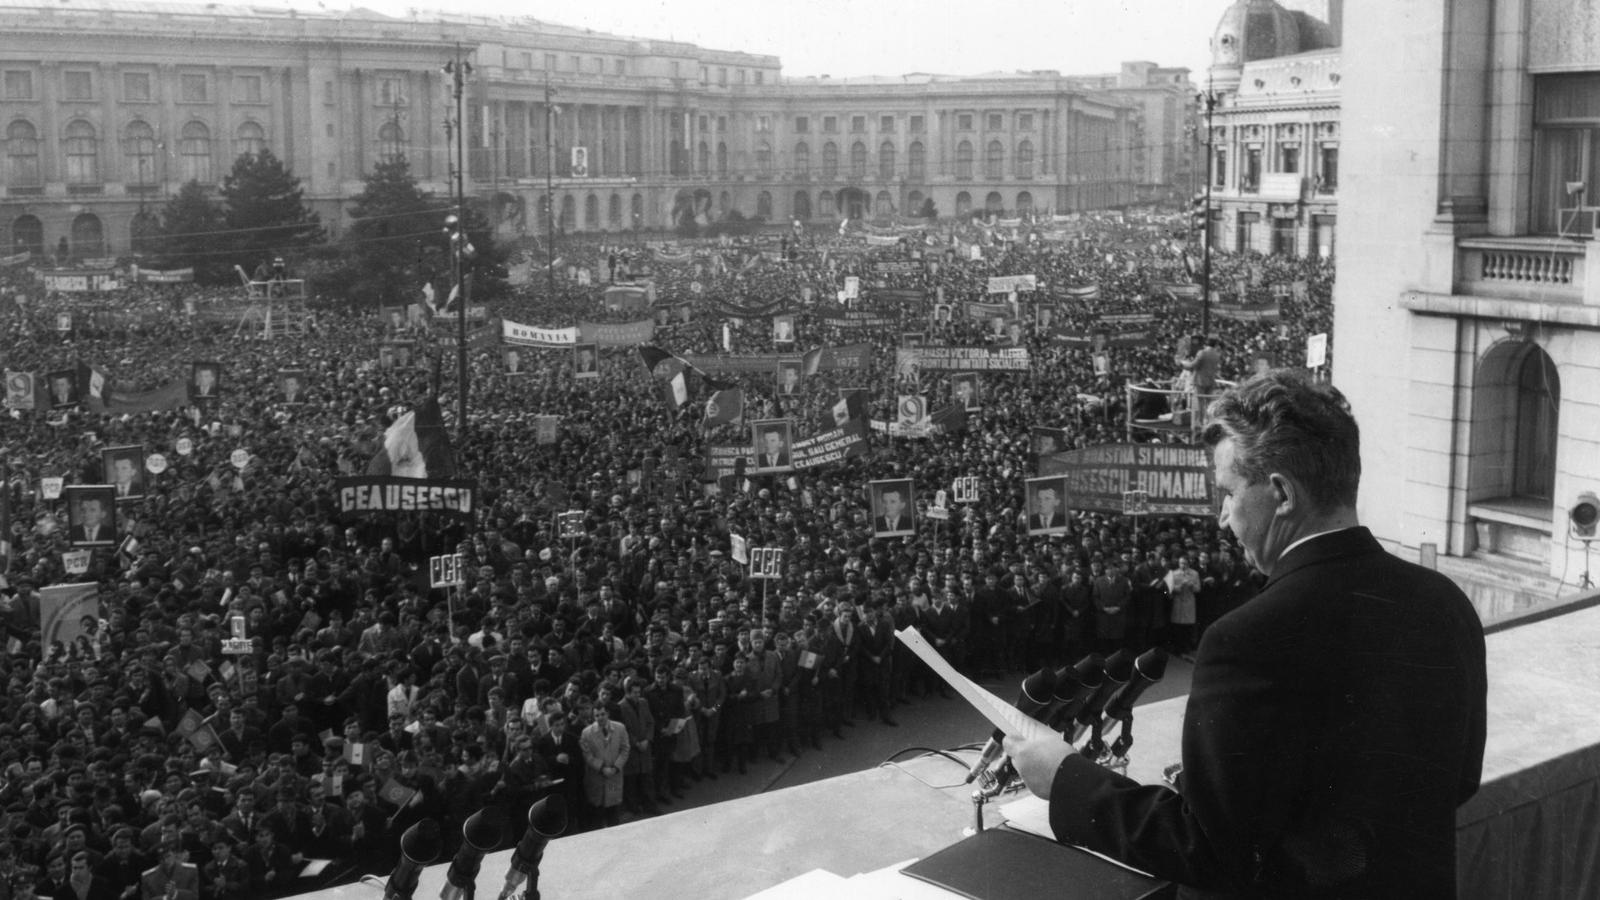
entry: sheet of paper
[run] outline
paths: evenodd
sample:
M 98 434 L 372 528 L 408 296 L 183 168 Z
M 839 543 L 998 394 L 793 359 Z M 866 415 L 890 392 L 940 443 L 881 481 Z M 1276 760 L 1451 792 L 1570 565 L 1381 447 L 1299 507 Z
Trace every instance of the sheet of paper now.
M 1003 700 L 965 677 L 955 670 L 915 628 L 909 626 L 896 632 L 896 637 L 905 644 L 942 679 L 954 689 L 988 720 L 1007 735 L 1035 739 L 1053 735 L 1046 725 L 1022 713 L 1012 704 Z
M 332 860 L 324 859 L 308 859 L 304 867 L 300 873 L 300 877 L 313 877 L 319 875 L 332 864 Z
M 822 869 L 815 869 L 749 896 L 746 900 L 812 900 L 817 897 L 828 897 L 837 898 L 846 880 L 838 875 Z

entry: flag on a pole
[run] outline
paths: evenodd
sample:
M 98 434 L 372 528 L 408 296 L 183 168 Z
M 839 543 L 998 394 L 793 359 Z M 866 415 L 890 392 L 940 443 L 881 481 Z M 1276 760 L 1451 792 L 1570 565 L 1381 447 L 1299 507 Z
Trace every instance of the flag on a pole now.
M 78 366 L 78 378 L 81 392 L 84 397 L 99 400 L 104 400 L 106 384 L 106 375 L 98 369 L 87 364 L 80 362 Z
M 802 358 L 802 376 L 807 377 L 815 375 L 819 371 L 823 348 L 818 347 L 806 352 Z
M 414 478 L 452 478 L 455 471 L 453 456 L 437 399 L 429 397 L 419 408 L 405 413 L 386 430 L 382 446 L 369 463 L 366 474 Z
M 708 426 L 721 423 L 734 423 L 744 416 L 744 399 L 742 389 L 717 390 L 706 402 L 704 424 Z
M 136 560 L 140 547 L 140 543 L 136 537 L 130 533 L 124 537 L 117 550 L 119 557 L 130 563 Z

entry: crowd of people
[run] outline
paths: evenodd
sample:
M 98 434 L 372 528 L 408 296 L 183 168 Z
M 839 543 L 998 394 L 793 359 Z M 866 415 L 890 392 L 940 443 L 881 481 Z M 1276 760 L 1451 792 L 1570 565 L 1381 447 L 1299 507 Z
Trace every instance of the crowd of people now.
M 978 676 L 1074 662 L 1085 651 L 1165 644 L 1182 653 L 1210 620 L 1250 596 L 1257 584 L 1214 520 L 1071 508 L 1063 534 L 1029 535 L 1023 481 L 1035 471 L 1030 429 L 1064 428 L 1064 451 L 1129 440 L 1125 384 L 1170 385 L 1184 370 L 1180 345 L 1200 330 L 1199 313 L 1160 286 L 1183 278 L 1174 217 L 1153 212 L 1082 217 L 1063 235 L 1045 227 L 944 223 L 895 231 L 785 233 L 738 241 L 680 241 L 667 247 L 577 237 L 563 242 L 557 294 L 546 291 L 543 271 L 490 305 L 489 316 L 543 328 L 656 317 L 654 344 L 672 353 L 746 355 L 868 343 L 871 369 L 817 372 L 781 389 L 775 369 L 717 376 L 745 388 L 746 418 L 792 418 L 798 435 L 822 428 L 844 388 L 867 388 L 870 419 L 892 421 L 897 393 L 920 392 L 937 408 L 955 396 L 948 373 L 896 374 L 894 350 L 913 332 L 927 345 L 1025 346 L 1029 371 L 985 374 L 962 430 L 914 439 L 875 430 L 863 455 L 792 473 L 711 479 L 701 464 L 707 444 L 750 441 L 743 423 L 704 425 L 702 394 L 676 409 L 631 347 L 605 348 L 581 379 L 570 350 L 523 347 L 513 372 L 494 340 L 471 347 L 468 422 L 459 423 L 449 327 L 323 302 L 300 333 L 263 339 L 263 327 L 239 326 L 240 289 L 137 285 L 95 296 L 44 293 L 26 268 L 3 271 L 3 368 L 38 373 L 90 366 L 123 392 L 153 391 L 204 363 L 217 371 L 216 399 L 138 413 L 68 408 L 11 410 L 0 429 L 11 530 L 0 601 L 7 641 L 0 663 L 0 898 L 271 898 L 395 865 L 398 833 L 425 818 L 439 822 L 450 853 L 467 817 L 491 803 L 508 809 L 513 844 L 530 803 L 552 793 L 565 797 L 578 829 L 661 813 L 701 781 L 744 771 L 753 759 L 824 752 L 859 722 L 893 726 L 896 707 L 944 691 L 892 636 L 915 625 L 958 667 Z M 394 419 L 436 393 L 452 434 L 456 476 L 476 481 L 479 501 L 470 521 L 422 514 L 339 514 L 333 479 L 366 470 Z M 1215 377 L 1240 379 L 1265 355 L 1295 365 L 1307 336 L 1330 328 L 1332 264 L 1250 255 L 1217 259 L 1217 281 L 1266 295 L 1276 285 L 1282 319 L 1211 317 Z M 103 449 L 136 445 L 168 462 L 146 476 L 142 499 L 115 504 L 121 544 L 92 550 L 82 571 L 67 572 L 68 527 L 40 480 L 104 484 Z M 95 606 L 70 644 L 42 642 L 41 590 L 93 582 Z M 1153 313 L 1148 344 L 1111 350 L 1108 363 L 1061 335 L 1123 313 Z M 909 478 L 917 514 L 908 536 L 874 539 L 867 483 Z M 963 314 L 993 276 L 1027 274 L 1043 284 L 1005 316 Z M 654 308 L 606 310 L 605 287 L 638 276 L 654 282 Z M 777 578 L 755 581 L 735 555 L 734 541 L 785 550 Z M 957 477 L 976 477 L 981 499 L 938 519 L 921 514 Z M 455 591 L 429 588 L 428 559 L 453 552 L 465 558 L 465 584 Z M 1139 429 L 1134 441 L 1187 441 L 1184 428 Z M 416 350 L 410 367 L 379 356 L 399 338 Z M 249 652 L 222 654 L 242 618 Z M 1090 300 L 1062 295 L 1067 285 L 1098 285 Z M 310 860 L 333 860 L 318 878 L 301 876 Z M 559 417 L 553 440 L 538 439 L 546 416 Z M 296 397 L 283 396 L 283 372 L 294 372 Z M 581 512 L 575 533 L 555 514 Z M 838 299 L 853 275 L 859 296 Z

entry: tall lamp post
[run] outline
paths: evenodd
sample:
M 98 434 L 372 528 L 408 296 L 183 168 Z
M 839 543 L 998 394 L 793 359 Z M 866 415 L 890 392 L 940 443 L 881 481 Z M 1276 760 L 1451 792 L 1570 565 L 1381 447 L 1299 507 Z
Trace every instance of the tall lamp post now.
M 1201 281 L 1202 297 L 1202 310 L 1201 333 L 1210 335 L 1212 248 L 1212 192 L 1214 180 L 1213 169 L 1215 154 L 1212 144 L 1212 126 L 1214 110 L 1219 101 L 1219 96 L 1208 83 L 1207 90 L 1199 93 L 1196 98 L 1203 107 L 1205 115 L 1205 129 L 1203 145 L 1206 158 L 1204 217 L 1202 231 L 1202 247 L 1203 251 Z
M 556 163 L 554 152 L 553 123 L 556 110 L 552 103 L 555 91 L 550 85 L 548 72 L 545 79 L 544 98 L 546 121 L 546 142 L 547 160 L 546 183 L 547 241 L 548 258 L 547 263 L 547 278 L 548 296 L 553 302 L 555 295 L 555 219 L 556 215 L 553 192 L 553 174 Z
M 449 237 L 451 250 L 453 292 L 456 296 L 458 335 L 458 396 L 457 439 L 464 436 L 468 415 L 468 356 L 466 330 L 468 295 L 463 279 L 463 255 L 472 252 L 466 235 L 464 181 L 466 163 L 463 118 L 464 90 L 467 77 L 472 71 L 471 64 L 461 58 L 460 48 L 458 44 L 454 58 L 446 63 L 443 70 L 452 80 L 452 95 L 454 102 L 454 121 L 446 119 L 447 155 L 450 151 L 450 137 L 454 137 L 455 161 L 451 171 L 454 176 L 455 212 L 446 218 L 444 228 Z

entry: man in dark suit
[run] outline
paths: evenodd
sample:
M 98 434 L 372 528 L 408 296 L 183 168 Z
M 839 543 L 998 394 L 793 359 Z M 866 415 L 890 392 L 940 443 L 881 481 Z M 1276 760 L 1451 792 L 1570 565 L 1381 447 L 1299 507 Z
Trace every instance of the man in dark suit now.
M 874 532 L 878 534 L 900 533 L 910 531 L 913 527 L 911 517 L 906 511 L 905 490 L 897 485 L 884 486 L 880 494 L 880 506 L 881 514 L 874 519 Z
M 759 449 L 757 468 L 765 469 L 776 468 L 788 468 L 791 464 L 791 457 L 781 429 L 774 428 L 763 431 L 761 435 L 762 442 Z
M 115 527 L 108 521 L 106 501 L 99 496 L 89 495 L 79 501 L 76 522 L 70 529 L 69 541 L 74 544 L 100 544 L 116 542 Z
M 1045 485 L 1038 488 L 1034 497 L 1035 513 L 1030 517 L 1029 528 L 1030 532 L 1037 532 L 1055 529 L 1064 529 L 1066 525 L 1066 514 L 1061 508 L 1061 500 L 1057 487 Z
M 1452 897 L 1456 891 L 1455 812 L 1480 786 L 1485 734 L 1485 659 L 1482 626 L 1466 596 L 1444 576 L 1391 556 L 1357 520 L 1355 506 L 1360 467 L 1358 428 L 1341 393 L 1296 371 L 1278 369 L 1231 389 L 1211 406 L 1205 439 L 1213 448 L 1222 524 L 1236 536 L 1248 561 L 1270 577 L 1260 594 L 1213 624 L 1199 646 L 1183 729 L 1180 793 L 1137 783 L 1061 749 L 1063 742 L 1007 740 L 1005 746 L 1031 790 L 1049 799 L 1051 828 L 1058 839 L 1082 845 L 1184 886 L 1179 896 L 1236 897 Z

